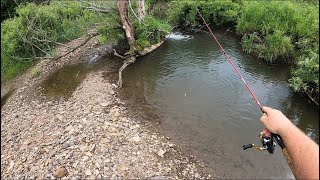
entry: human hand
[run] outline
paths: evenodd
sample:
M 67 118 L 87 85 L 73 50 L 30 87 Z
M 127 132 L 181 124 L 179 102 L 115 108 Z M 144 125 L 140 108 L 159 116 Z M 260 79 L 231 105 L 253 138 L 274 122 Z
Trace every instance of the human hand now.
M 283 130 L 287 128 L 288 128 L 289 125 L 292 124 L 290 120 L 280 111 L 269 107 L 264 107 L 262 108 L 264 113 L 262 117 L 260 119 L 262 122 L 266 127 L 266 129 L 262 132 L 268 136 L 270 136 L 271 133 L 273 133 L 281 135 Z

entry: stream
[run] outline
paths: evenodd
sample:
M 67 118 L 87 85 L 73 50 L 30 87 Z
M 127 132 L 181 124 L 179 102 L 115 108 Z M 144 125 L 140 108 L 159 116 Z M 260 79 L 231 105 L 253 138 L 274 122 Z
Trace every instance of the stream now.
M 274 154 L 270 154 L 266 151 L 262 152 L 253 149 L 243 150 L 242 145 L 251 143 L 260 144 L 258 135 L 264 128 L 260 121 L 261 113 L 253 99 L 224 55 L 208 33 L 199 33 L 194 36 L 188 36 L 176 33 L 169 36 L 164 44 L 154 52 L 144 57 L 140 58 L 123 72 L 124 87 L 118 91 L 122 97 L 132 109 L 137 110 L 141 112 L 140 118 L 155 122 L 154 126 L 180 146 L 185 153 L 194 155 L 208 165 L 207 169 L 214 173 L 216 178 L 269 179 L 275 178 L 280 179 L 294 178 L 281 152 L 280 147 L 276 147 Z M 319 107 L 313 104 L 303 97 L 291 90 L 287 82 L 290 76 L 290 69 L 284 65 L 268 65 L 261 60 L 256 59 L 242 51 L 239 38 L 233 34 L 215 30 L 215 34 L 224 48 L 241 72 L 262 105 L 269 106 L 280 110 L 313 140 L 319 143 Z M 82 64 L 65 68 L 59 71 L 42 84 L 45 93 L 52 97 L 70 96 L 89 71 L 100 69 L 118 69 L 121 65 L 121 60 L 108 60 L 91 65 Z M 116 83 L 117 77 L 117 71 L 104 73 L 106 78 Z
M 251 149 L 244 151 L 241 145 L 251 143 L 260 144 L 258 135 L 264 128 L 260 121 L 261 113 L 258 107 L 229 62 L 209 34 L 205 33 L 200 33 L 193 37 L 175 34 L 168 37 L 167 42 L 153 53 L 142 58 L 125 70 L 124 75 L 124 93 L 128 100 L 132 101 L 142 109 L 152 110 L 155 115 L 146 115 L 150 120 L 159 119 L 160 123 L 159 127 L 177 143 L 182 145 L 183 149 L 188 153 L 195 155 L 209 165 L 218 178 L 244 178 L 265 179 L 276 178 L 281 179 L 294 178 L 282 154 L 281 149 L 277 146 L 273 155 Z M 275 65 L 268 65 L 261 60 L 255 59 L 243 52 L 238 38 L 232 34 L 216 31 L 216 35 L 221 44 L 239 69 L 262 105 L 269 106 L 280 110 L 310 137 L 319 144 L 319 108 L 291 90 L 287 82 L 290 76 L 290 70 L 287 66 Z

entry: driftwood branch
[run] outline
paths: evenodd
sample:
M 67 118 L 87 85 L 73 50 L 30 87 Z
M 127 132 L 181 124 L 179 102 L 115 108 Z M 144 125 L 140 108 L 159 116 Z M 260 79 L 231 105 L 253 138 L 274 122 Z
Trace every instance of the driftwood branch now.
M 42 40 L 35 37 L 31 37 L 34 39 L 40 42 L 49 42 L 53 43 L 57 45 L 60 45 L 65 47 L 70 48 L 69 46 L 65 45 L 65 44 L 50 40 L 46 39 L 42 39 Z
M 113 49 L 114 55 L 122 59 L 127 59 L 127 58 L 117 53 L 115 49 Z
M 66 53 L 59 56 L 52 58 L 55 59 L 59 59 L 71 53 L 72 52 L 73 52 L 79 48 L 84 45 L 92 38 L 98 35 L 98 33 L 93 33 L 89 34 L 87 38 L 80 44 L 77 46 L 73 48 L 69 51 Z
M 160 42 L 149 47 L 144 48 L 142 51 L 138 52 L 138 55 L 135 57 L 142 56 L 143 56 L 153 51 L 159 47 L 165 42 L 163 41 Z
M 203 28 L 207 25 L 203 25 L 199 28 L 194 30 L 195 33 L 200 32 L 198 31 L 202 30 L 202 28 Z M 209 23 L 208 25 L 210 25 Z
M 83 0 L 77 0 L 80 2 L 84 4 L 90 5 L 88 6 L 83 6 L 81 7 L 88 9 L 86 10 L 98 11 L 96 12 L 106 13 L 115 12 L 116 10 L 112 8 L 108 8 L 94 4 L 95 3 L 91 3 Z
M 17 30 L 17 33 L 23 41 L 25 43 L 26 43 L 30 44 L 32 48 L 35 47 L 42 52 L 48 56 L 48 58 L 52 58 L 51 55 L 46 52 L 39 47 L 35 44 L 23 37 L 21 33 L 20 34 L 19 30 Z M 35 53 L 34 52 L 34 57 L 36 57 Z
M 119 77 L 118 84 L 119 88 L 122 88 L 123 83 L 122 78 L 122 73 L 125 68 L 131 64 L 133 64 L 136 60 L 136 58 L 132 56 L 131 57 L 125 60 L 122 66 L 119 70 Z
M 319 103 L 307 92 L 306 91 L 307 96 L 317 105 L 319 106 Z
M 224 33 L 225 35 L 228 31 L 233 33 L 234 32 L 229 29 L 231 28 L 228 28 Z

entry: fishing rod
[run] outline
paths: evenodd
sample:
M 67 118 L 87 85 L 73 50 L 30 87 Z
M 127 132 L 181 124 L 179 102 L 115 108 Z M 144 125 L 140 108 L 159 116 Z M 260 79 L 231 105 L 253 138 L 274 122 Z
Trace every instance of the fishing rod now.
M 285 150 L 285 145 L 280 135 L 272 133 L 270 137 L 268 137 L 264 134 L 261 132 L 259 135 L 259 139 L 261 140 L 262 146 L 256 146 L 255 144 L 251 144 L 243 145 L 243 149 L 245 150 L 253 147 L 261 151 L 266 150 L 271 154 L 273 154 L 276 143 L 274 142 L 274 138 L 280 147 L 281 147 L 283 155 L 284 155 L 292 171 L 294 169 L 293 168 L 290 157 L 289 157 L 286 148 Z M 203 17 L 201 13 L 197 7 L 197 10 L 201 18 L 205 24 L 210 33 L 230 63 L 246 87 L 248 91 L 249 91 L 255 102 L 263 114 L 264 113 L 265 113 L 260 103 L 251 89 L 247 83 L 244 79 L 240 72 L 224 49 L 221 45 L 216 37 L 211 30 L 209 26 Z

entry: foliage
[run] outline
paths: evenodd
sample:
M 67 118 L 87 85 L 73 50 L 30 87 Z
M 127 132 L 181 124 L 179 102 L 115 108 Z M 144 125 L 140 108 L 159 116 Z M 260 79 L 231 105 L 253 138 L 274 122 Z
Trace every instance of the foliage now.
M 317 97 L 319 96 L 319 56 L 318 52 L 319 40 L 319 4 L 314 3 L 310 4 L 303 1 L 296 2 L 292 1 L 252 1 L 243 3 L 243 10 L 237 22 L 236 31 L 243 36 L 241 42 L 244 50 L 249 53 L 257 54 L 259 58 L 265 59 L 268 62 L 279 62 L 283 61 L 295 64 L 298 66 L 292 72 L 292 77 L 289 81 L 290 86 L 296 91 L 303 92 L 311 92 L 311 94 Z
M 296 91 L 301 92 L 308 91 L 312 94 L 319 94 L 319 52 L 310 51 L 309 53 L 304 55 L 300 57 L 298 63 L 297 62 L 297 67 L 292 73 L 293 77 L 289 80 L 290 84 L 291 87 Z
M 18 67 L 23 67 L 24 70 L 26 66 L 20 64 L 29 62 L 37 57 L 48 56 L 52 56 L 52 52 L 54 47 L 57 43 L 71 40 L 79 37 L 84 34 L 96 23 L 101 22 L 106 15 L 92 11 L 87 10 L 78 3 L 71 1 L 55 1 L 50 3 L 50 5 L 44 5 L 38 6 L 32 2 L 25 5 L 20 5 L 16 10 L 17 16 L 11 19 L 7 19 L 1 23 L 1 53 L 6 54 L 5 58 L 1 58 L 1 66 L 7 68 L 1 68 L 1 79 L 3 80 L 13 76 L 21 72 Z M 15 63 L 19 64 L 16 67 Z
M 136 41 L 135 48 L 138 50 L 143 50 L 144 48 L 157 43 L 164 39 L 166 34 L 170 33 L 171 28 L 169 24 L 165 22 L 155 18 L 151 16 L 146 16 L 141 24 L 136 19 L 133 23 L 133 25 L 135 33 L 135 37 Z
M 292 53 L 293 49 L 293 45 L 292 41 L 290 37 L 285 35 L 283 31 L 277 31 L 272 34 L 268 34 L 264 37 L 259 35 L 255 32 L 249 34 L 245 34 L 242 38 L 242 46 L 244 50 L 248 53 L 257 53 L 258 57 L 263 58 L 270 62 L 272 62 L 276 59 L 282 58 L 283 59 L 288 59 Z
M 172 24 L 183 25 L 189 27 L 197 27 L 204 23 L 202 21 L 198 16 L 197 7 L 201 13 L 207 21 L 213 25 L 221 26 L 232 23 L 231 24 L 235 23 L 239 15 L 240 7 L 239 3 L 230 0 L 222 1 L 206 0 L 208 1 L 192 1 L 185 0 L 181 1 L 174 1 L 170 9 L 169 14 L 169 18 Z
M 259 57 L 264 59 L 269 62 L 273 62 L 281 59 L 286 60 L 291 57 L 293 61 L 299 55 L 306 49 L 314 48 L 312 44 L 318 41 L 319 35 L 318 37 L 319 28 L 318 30 L 319 21 L 318 10 L 313 6 L 305 4 L 300 4 L 287 1 L 282 2 L 274 1 L 267 2 L 263 1 L 253 2 L 244 2 L 243 11 L 239 19 L 238 19 L 236 29 L 239 34 L 243 35 L 242 43 L 245 51 L 259 54 Z M 306 41 L 310 44 L 302 48 L 298 45 L 297 41 L 302 43 Z M 259 37 L 259 41 L 258 41 L 252 37 Z
M 1 22 L 8 18 L 16 16 L 15 15 L 15 9 L 21 1 L 21 0 L 14 1 L 12 0 L 1 0 Z

